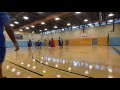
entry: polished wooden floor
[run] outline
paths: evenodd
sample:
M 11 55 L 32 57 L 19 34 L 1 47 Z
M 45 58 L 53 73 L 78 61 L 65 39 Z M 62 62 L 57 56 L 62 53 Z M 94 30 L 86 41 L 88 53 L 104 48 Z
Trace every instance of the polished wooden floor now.
M 47 47 L 43 47 L 40 49 L 33 47 L 32 50 L 28 50 L 27 48 L 21 47 L 19 51 L 17 52 L 14 51 L 14 48 L 7 48 L 7 51 L 5 61 L 3 65 L 3 74 L 9 78 L 120 78 L 120 55 L 111 47 L 115 47 L 114 46 L 110 47 L 106 46 L 71 46 L 69 47 L 65 47 L 62 49 L 58 48 L 60 47 L 51 48 Z M 116 48 L 120 48 L 119 46 Z

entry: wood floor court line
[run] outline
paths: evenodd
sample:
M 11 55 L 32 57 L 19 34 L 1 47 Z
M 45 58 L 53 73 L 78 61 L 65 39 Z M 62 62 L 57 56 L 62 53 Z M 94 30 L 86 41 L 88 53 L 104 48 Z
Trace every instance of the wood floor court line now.
M 71 73 L 76 75 L 85 76 L 83 77 L 94 78 L 89 76 L 88 76 L 77 73 L 73 72 L 69 72 L 69 71 L 58 68 L 52 67 L 54 66 L 47 65 L 43 63 L 41 63 L 37 60 L 34 60 L 37 62 L 41 64 L 52 68 L 66 72 Z M 33 59 L 34 59 L 34 58 L 33 57 Z
M 43 75 L 33 71 L 21 66 L 12 62 L 5 60 L 5 61 L 15 65 L 26 70 L 31 72 L 40 76 L 44 76 Z
M 118 48 L 112 47 L 115 52 L 119 55 L 120 55 L 120 50 L 116 49 Z
M 67 50 L 64 47 L 61 52 L 58 47 L 56 48 L 46 49 L 46 47 L 40 50 L 32 48 L 34 49 L 29 50 L 26 48 L 21 48 L 19 52 L 16 54 L 13 49 L 7 49 L 7 52 L 9 52 L 10 51 L 14 53 L 7 53 L 6 59 L 7 60 L 14 63 L 26 68 L 31 70 L 37 73 L 43 74 L 44 75 L 43 78 L 56 78 L 58 74 L 60 77 L 67 78 L 71 77 L 80 78 L 115 78 L 120 77 L 120 67 L 119 63 L 120 61 L 120 57 L 115 51 L 112 47 L 96 47 L 95 49 L 91 47 L 85 46 L 87 47 L 72 47 Z M 26 64 L 28 63 L 33 65 L 34 64 L 35 67 L 40 67 L 34 70 L 35 69 L 27 68 L 26 66 L 22 66 L 23 65 L 19 64 L 19 60 L 20 62 L 24 62 Z M 44 63 L 49 59 L 51 59 L 50 64 L 48 64 Z M 86 52 L 89 54 L 84 54 L 79 52 Z M 60 67 L 56 67 L 57 63 L 58 64 L 60 64 Z M 62 60 L 66 61 L 65 62 L 65 64 L 63 64 Z M 45 62 L 42 62 L 41 63 L 41 59 L 43 61 L 44 58 Z M 114 46 L 116 47 L 119 51 L 119 47 Z M 56 62 L 53 62 L 55 58 Z M 71 68 L 72 70 L 72 71 L 68 69 Z M 27 70 L 25 72 L 27 75 Z M 43 72 L 45 69 L 45 73 Z M 74 60 L 75 63 L 73 63 Z M 33 63 L 34 61 L 36 63 Z M 29 70 L 28 73 L 30 73 Z M 81 76 L 84 75 L 86 76 Z M 37 62 L 38 60 L 39 62 Z M 55 63 L 56 65 L 54 65 Z M 36 73 L 35 75 L 37 75 Z M 115 52 L 112 52 L 113 51 Z M 75 64 L 75 67 L 74 65 Z M 39 78 L 39 75 L 38 76 Z

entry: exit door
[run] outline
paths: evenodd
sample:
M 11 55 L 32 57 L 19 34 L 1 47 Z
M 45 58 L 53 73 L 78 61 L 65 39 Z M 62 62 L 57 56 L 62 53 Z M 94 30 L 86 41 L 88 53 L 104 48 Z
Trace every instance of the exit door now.
M 97 45 L 98 43 L 98 39 L 97 38 L 93 38 L 92 41 L 92 45 Z

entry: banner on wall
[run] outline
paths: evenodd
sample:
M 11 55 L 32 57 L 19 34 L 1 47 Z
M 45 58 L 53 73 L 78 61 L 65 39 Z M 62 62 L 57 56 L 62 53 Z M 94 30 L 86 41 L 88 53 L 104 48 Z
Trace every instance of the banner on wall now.
M 87 37 L 87 34 L 85 33 L 80 33 L 80 37 Z
M 22 40 L 23 39 L 23 35 L 21 34 L 15 34 L 15 38 L 18 40 Z

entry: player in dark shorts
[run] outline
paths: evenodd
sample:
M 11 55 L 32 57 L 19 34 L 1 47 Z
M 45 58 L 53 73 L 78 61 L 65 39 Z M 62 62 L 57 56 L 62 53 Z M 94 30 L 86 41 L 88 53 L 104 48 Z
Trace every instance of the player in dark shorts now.
M 61 39 L 61 48 L 63 48 L 63 39 Z
M 28 42 L 28 50 L 31 50 L 32 44 L 31 38 Z
M 49 40 L 48 46 L 51 47 L 51 40 Z
M 41 41 L 38 40 L 38 47 L 41 48 Z
M 4 61 L 5 56 L 6 52 L 5 41 L 4 33 L 3 35 L 4 28 L 4 26 L 6 31 L 13 43 L 16 48 L 15 51 L 18 51 L 19 49 L 19 47 L 14 35 L 14 33 L 10 25 L 10 20 L 9 16 L 7 12 L 0 12 L 0 78 L 4 78 L 2 72 L 2 64 Z
M 61 50 L 61 40 L 59 36 L 58 44 Z

